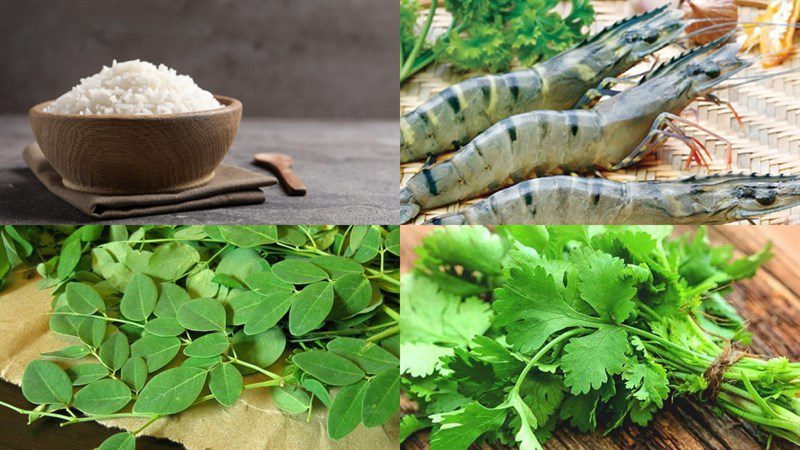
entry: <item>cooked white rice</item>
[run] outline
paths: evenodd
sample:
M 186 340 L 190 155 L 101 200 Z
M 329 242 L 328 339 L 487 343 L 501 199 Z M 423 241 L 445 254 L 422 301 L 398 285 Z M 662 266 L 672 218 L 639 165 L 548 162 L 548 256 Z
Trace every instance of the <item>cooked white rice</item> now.
M 83 78 L 79 84 L 43 110 L 52 113 L 89 115 L 118 114 L 148 115 L 178 113 L 213 109 L 223 107 L 209 92 L 200 88 L 190 76 L 177 74 L 175 70 L 169 68 L 162 64 L 157 67 L 153 64 L 145 61 L 135 60 L 118 63 L 115 59 L 110 67 L 104 66 L 100 72 L 87 78 Z

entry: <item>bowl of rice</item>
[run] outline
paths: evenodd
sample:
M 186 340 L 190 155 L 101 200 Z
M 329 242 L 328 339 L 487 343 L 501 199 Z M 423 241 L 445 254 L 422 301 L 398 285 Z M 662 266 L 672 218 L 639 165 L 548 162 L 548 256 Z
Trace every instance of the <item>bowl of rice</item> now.
M 29 111 L 30 122 L 38 144 L 48 161 L 63 178 L 63 184 L 68 188 L 97 194 L 128 195 L 176 192 L 204 185 L 212 179 L 215 171 L 232 144 L 241 120 L 242 104 L 236 99 L 214 95 L 200 88 L 191 78 L 163 65 L 158 66 L 139 60 L 113 63 L 96 74 L 82 79 L 78 85 L 57 99 L 38 104 Z

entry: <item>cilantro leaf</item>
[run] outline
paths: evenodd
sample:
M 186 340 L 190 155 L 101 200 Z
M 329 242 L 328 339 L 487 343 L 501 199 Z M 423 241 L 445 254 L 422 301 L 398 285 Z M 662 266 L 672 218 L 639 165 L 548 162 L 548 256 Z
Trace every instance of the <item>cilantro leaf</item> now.
M 635 308 L 635 304 L 632 300 L 638 291 L 633 286 L 633 281 L 628 277 L 624 261 L 618 258 L 613 257 L 607 253 L 582 249 L 584 251 L 576 251 L 579 255 L 582 265 L 579 275 L 580 280 L 579 287 L 581 297 L 594 308 L 600 317 L 618 323 L 624 322 Z
M 661 409 L 663 402 L 668 396 L 669 392 L 669 384 L 664 366 L 651 362 L 646 364 L 639 363 L 631 366 L 625 370 L 622 376 L 626 383 L 625 385 L 627 389 L 634 391 L 633 396 L 642 402 L 642 406 L 646 406 L 651 402 Z
M 507 413 L 505 409 L 488 409 L 476 402 L 468 404 L 462 409 L 448 413 L 433 415 L 433 422 L 438 425 L 431 435 L 431 450 L 451 450 L 466 449 L 483 434 L 500 427 L 506 419 Z
M 571 389 L 572 394 L 588 393 L 591 389 L 599 389 L 608 379 L 608 375 L 621 374 L 627 361 L 626 353 L 629 348 L 626 332 L 620 328 L 608 326 L 604 326 L 585 336 L 574 338 L 564 347 L 564 353 L 562 357 L 562 369 L 565 374 L 564 384 Z

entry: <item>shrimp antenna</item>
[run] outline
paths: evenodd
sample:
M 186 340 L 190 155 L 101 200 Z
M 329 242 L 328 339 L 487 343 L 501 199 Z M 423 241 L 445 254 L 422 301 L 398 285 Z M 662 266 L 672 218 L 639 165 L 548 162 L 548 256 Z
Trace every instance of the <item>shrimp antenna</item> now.
M 772 78 L 788 74 L 797 73 L 797 69 L 788 69 L 786 70 L 769 72 L 757 75 L 743 77 L 731 78 L 726 81 L 732 81 L 736 83 L 720 86 L 721 89 L 735 88 L 737 87 L 766 79 Z
M 751 22 L 729 21 L 719 21 L 719 22 L 697 30 L 687 34 L 680 39 L 682 40 L 687 39 L 716 31 L 720 29 L 729 29 L 731 24 L 737 24 L 732 30 L 739 30 L 751 26 L 755 27 L 760 26 L 779 26 L 800 28 L 800 24 L 777 23 L 771 22 Z M 709 22 L 714 19 L 694 19 L 698 21 Z

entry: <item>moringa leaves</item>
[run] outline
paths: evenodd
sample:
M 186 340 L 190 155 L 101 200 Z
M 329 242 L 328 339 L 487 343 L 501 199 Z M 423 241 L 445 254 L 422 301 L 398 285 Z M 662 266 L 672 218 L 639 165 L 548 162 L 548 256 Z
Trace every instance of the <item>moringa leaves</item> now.
M 56 364 L 50 361 L 34 360 L 26 367 L 24 372 L 21 385 L 23 394 L 28 401 L 39 404 L 69 404 L 72 398 L 72 383 L 66 372 Z
M 371 379 L 368 383 L 364 391 L 362 417 L 362 421 L 366 427 L 373 427 L 381 424 L 388 420 L 398 411 L 400 398 L 400 375 L 397 368 L 388 368 Z
M 32 420 L 49 413 L 61 418 L 80 411 L 88 420 L 122 418 L 132 414 L 145 420 L 179 413 L 195 404 L 213 399 L 219 408 L 235 404 L 245 389 L 264 389 L 272 395 L 275 405 L 287 414 L 307 414 L 315 403 L 327 409 L 333 437 L 342 438 L 360 423 L 375 425 L 396 409 L 387 406 L 393 399 L 392 392 L 377 392 L 392 383 L 391 371 L 399 375 L 399 358 L 384 348 L 398 349 L 398 257 L 386 245 L 396 245 L 400 229 L 377 226 L 121 226 L 91 226 L 50 229 L 52 250 L 33 247 L 47 240 L 36 239 L 37 227 L 26 227 L 24 234 L 0 229 L 3 253 L 18 259 L 55 255 L 38 266 L 43 286 L 55 288 L 50 328 L 70 341 L 63 349 L 41 355 L 70 366 L 64 369 L 49 361 L 31 362 L 23 389 L 41 404 L 27 415 Z M 101 444 L 101 449 L 134 449 L 134 433 L 118 433 Z M 348 402 L 348 388 L 337 394 L 338 387 L 358 385 Z M 0 264 L 0 276 L 4 281 L 7 265 Z M 370 385 L 369 403 L 363 401 Z
M 294 363 L 304 371 L 318 379 L 322 382 L 334 386 L 343 386 L 355 383 L 364 378 L 364 372 L 353 362 L 345 358 L 330 352 L 319 350 L 313 350 L 297 354 L 293 358 Z
M 196 400 L 203 388 L 206 378 L 206 371 L 198 368 L 183 366 L 169 369 L 154 376 L 143 388 L 133 406 L 133 411 L 137 413 L 150 413 L 162 415 L 177 413 L 186 409 Z

